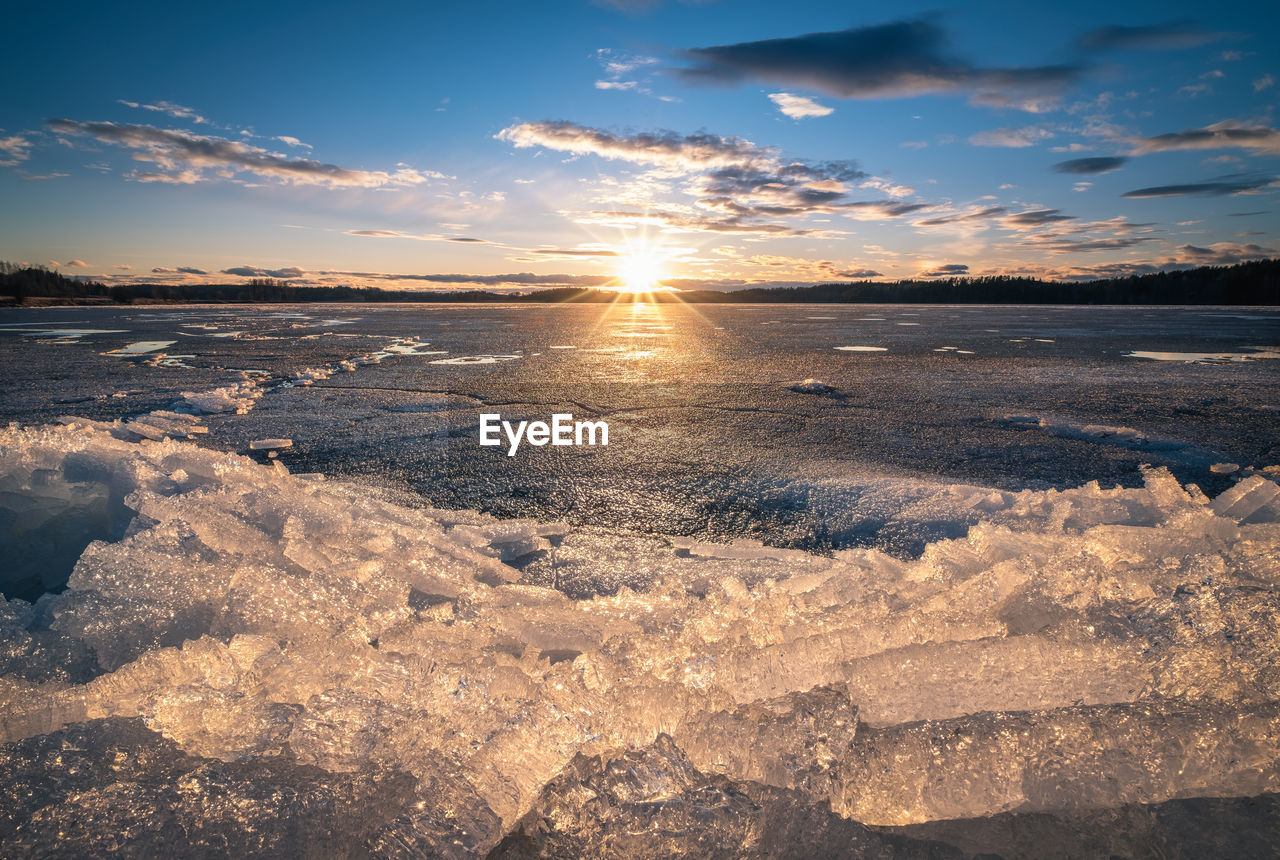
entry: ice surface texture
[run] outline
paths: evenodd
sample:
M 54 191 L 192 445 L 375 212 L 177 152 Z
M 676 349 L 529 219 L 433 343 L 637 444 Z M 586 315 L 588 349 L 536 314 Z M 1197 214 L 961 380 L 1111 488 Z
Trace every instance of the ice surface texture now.
M 846 853 L 951 857 L 952 830 L 909 837 L 867 829 L 1002 815 L 1066 816 L 1188 799 L 1267 797 L 1280 790 L 1280 487 L 1252 473 L 1212 502 L 1159 469 L 1146 472 L 1144 488 L 1006 493 L 962 488 L 986 520 L 961 539 L 937 542 L 911 562 L 866 549 L 822 557 L 743 542 L 728 546 L 637 537 L 398 506 L 376 493 L 112 425 L 70 422 L 58 427 L 0 430 L 0 512 L 5 558 L 20 562 L 4 585 L 36 590 L 73 563 L 64 592 L 3 603 L 0 623 L 0 786 L 6 818 L 0 839 L 27 852 L 147 851 L 169 842 L 177 854 L 298 852 L 331 838 L 335 853 L 469 856 L 489 851 L 651 856 L 677 851 L 703 856 Z M 578 598 L 530 583 L 530 569 L 557 576 L 562 564 L 582 578 L 621 566 L 639 572 L 632 587 Z

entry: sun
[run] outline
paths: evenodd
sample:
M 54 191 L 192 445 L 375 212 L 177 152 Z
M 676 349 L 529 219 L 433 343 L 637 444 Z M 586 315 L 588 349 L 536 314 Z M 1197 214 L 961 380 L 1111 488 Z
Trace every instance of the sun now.
M 645 250 L 630 250 L 619 258 L 616 273 L 619 284 L 617 290 L 626 292 L 643 293 L 652 292 L 661 288 L 661 281 L 664 275 L 662 258 L 654 252 Z

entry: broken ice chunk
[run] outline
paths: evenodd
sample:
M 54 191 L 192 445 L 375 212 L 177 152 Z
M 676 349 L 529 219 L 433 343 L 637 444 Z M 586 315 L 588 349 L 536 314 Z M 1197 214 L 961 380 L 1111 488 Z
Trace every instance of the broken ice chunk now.
M 1275 521 L 1280 511 L 1276 511 L 1280 504 L 1280 487 L 1260 476 L 1255 475 L 1242 481 L 1219 496 L 1212 502 L 1211 507 L 1216 514 L 1242 522 L 1249 519 L 1260 522 Z
M 826 394 L 835 391 L 834 387 L 826 383 L 814 378 L 806 378 L 805 380 L 793 384 L 789 386 L 790 390 L 800 393 L 817 394 Z
M 250 450 L 274 450 L 291 448 L 293 445 L 293 440 L 285 438 L 268 438 L 264 439 L 251 441 L 249 446 Z

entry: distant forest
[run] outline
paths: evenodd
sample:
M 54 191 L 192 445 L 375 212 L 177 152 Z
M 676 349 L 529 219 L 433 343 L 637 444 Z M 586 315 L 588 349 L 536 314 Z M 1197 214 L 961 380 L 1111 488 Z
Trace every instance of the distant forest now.
M 1225 267 L 1211 267 L 1081 282 L 1062 282 L 1010 276 L 962 277 L 886 282 L 858 281 L 789 288 L 755 288 L 732 291 L 692 290 L 653 293 L 654 300 L 693 303 L 874 303 L 961 304 L 1280 305 L 1280 260 L 1266 260 Z M 594 289 L 558 288 L 516 293 L 480 290 L 458 291 L 415 291 L 346 286 L 306 286 L 262 277 L 237 284 L 107 284 L 68 277 L 42 268 L 0 263 L 0 297 L 11 296 L 11 303 L 151 303 L 425 302 L 618 302 L 618 292 Z

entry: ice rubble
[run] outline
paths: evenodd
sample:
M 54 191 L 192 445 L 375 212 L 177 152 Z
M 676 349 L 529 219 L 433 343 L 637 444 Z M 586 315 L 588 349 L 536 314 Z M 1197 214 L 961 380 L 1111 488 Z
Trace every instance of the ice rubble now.
M 5 796 L 61 781 L 67 763 L 48 749 L 70 743 L 168 762 L 141 787 L 117 767 L 95 764 L 75 798 L 41 787 L 43 800 L 5 823 L 0 840 L 49 849 L 58 817 L 87 814 L 117 795 L 200 840 L 233 818 L 248 830 L 236 839 L 261 838 L 265 786 L 285 784 L 317 805 L 306 826 L 325 827 L 355 808 L 361 849 L 381 855 L 486 852 L 517 826 L 526 834 L 554 796 L 571 845 L 629 821 L 704 821 L 701 804 L 730 785 L 748 786 L 753 809 L 787 809 L 835 839 L 873 839 L 854 824 L 883 825 L 1280 792 L 1280 487 L 1255 472 L 1211 502 L 1161 469 L 1146 471 L 1144 488 L 1002 493 L 967 489 L 986 521 L 906 562 L 869 549 L 825 557 L 740 542 L 730 546 L 574 531 L 562 526 L 404 508 L 362 488 L 290 475 L 286 468 L 92 421 L 0 432 L 0 506 L 6 553 L 40 581 L 44 546 L 73 568 L 62 593 L 5 602 L 0 618 L 0 761 L 26 761 L 25 770 L 0 769 Z M 529 563 L 571 567 L 583 559 L 646 571 L 647 587 L 582 598 L 529 584 Z M 588 787 L 630 754 L 677 773 L 661 811 Z M 741 835 L 741 853 L 759 850 L 759 814 L 731 797 L 706 821 Z M 182 798 L 205 790 L 228 799 L 202 822 Z

